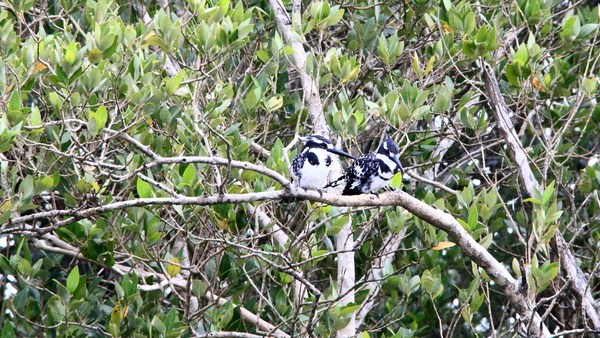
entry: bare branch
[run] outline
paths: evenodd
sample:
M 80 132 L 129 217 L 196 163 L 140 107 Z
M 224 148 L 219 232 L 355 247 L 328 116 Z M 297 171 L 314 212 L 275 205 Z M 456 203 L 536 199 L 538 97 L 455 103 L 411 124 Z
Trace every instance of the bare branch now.
M 197 335 L 196 338 L 262 338 L 266 337 L 266 336 L 247 333 L 241 332 L 214 332 L 212 333 Z

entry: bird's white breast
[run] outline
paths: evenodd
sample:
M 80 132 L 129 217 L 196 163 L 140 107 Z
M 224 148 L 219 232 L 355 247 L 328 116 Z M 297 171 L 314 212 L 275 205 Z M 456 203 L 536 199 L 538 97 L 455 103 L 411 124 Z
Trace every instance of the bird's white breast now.
M 310 151 L 316 155 L 318 159 L 318 165 L 311 165 L 307 158 L 304 162 L 303 166 L 300 171 L 301 175 L 299 184 L 303 189 L 317 190 L 322 189 L 327 182 L 327 178 L 331 169 L 332 168 L 326 165 L 326 159 L 329 155 L 334 160 L 335 160 L 334 156 L 329 154 L 325 149 L 311 149 Z
M 392 177 L 393 177 L 395 172 L 397 168 L 397 164 L 391 159 L 387 156 L 381 154 L 377 154 L 376 157 L 377 159 L 382 161 L 389 167 L 390 171 L 383 171 L 380 165 L 378 169 L 377 174 L 372 177 L 369 181 L 370 184 L 366 184 L 362 189 L 364 193 L 375 192 L 379 190 L 384 187 L 388 186 Z

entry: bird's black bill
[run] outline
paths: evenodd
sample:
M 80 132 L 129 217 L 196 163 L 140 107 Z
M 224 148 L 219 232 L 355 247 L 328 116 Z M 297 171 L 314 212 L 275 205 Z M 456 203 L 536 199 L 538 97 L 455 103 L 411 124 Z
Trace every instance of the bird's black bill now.
M 400 162 L 395 156 L 391 156 L 392 160 L 397 164 L 399 169 L 403 176 L 405 175 L 405 173 L 403 167 Z
M 356 159 L 355 157 L 343 151 L 336 148 L 330 148 L 326 151 L 342 156 L 343 156 L 354 159 Z

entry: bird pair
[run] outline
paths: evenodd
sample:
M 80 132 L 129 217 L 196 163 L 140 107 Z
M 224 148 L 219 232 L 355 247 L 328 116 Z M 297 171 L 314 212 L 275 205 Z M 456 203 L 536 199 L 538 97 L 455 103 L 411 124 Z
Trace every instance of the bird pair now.
M 392 177 L 399 171 L 404 174 L 403 168 L 398 158 L 399 148 L 389 135 L 385 137 L 375 153 L 362 154 L 358 159 L 351 155 L 334 147 L 330 140 L 320 135 L 311 135 L 306 138 L 305 145 L 302 151 L 293 161 L 292 165 L 294 173 L 299 180 L 298 185 L 306 190 L 317 190 L 322 196 L 322 188 L 333 187 L 346 183 L 342 195 L 355 195 L 369 193 L 375 193 L 382 188 L 388 185 Z M 332 157 L 330 153 L 351 158 L 355 160 L 344 172 L 342 176 L 328 184 L 326 184 L 331 169 Z

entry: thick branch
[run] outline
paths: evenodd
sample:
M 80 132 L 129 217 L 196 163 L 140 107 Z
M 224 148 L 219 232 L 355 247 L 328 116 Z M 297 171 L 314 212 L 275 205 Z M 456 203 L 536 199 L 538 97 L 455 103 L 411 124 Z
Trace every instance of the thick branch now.
M 152 204 L 190 204 L 201 205 L 225 203 L 241 203 L 259 200 L 274 200 L 293 197 L 326 203 L 331 205 L 348 207 L 357 206 L 401 206 L 418 217 L 447 233 L 453 241 L 457 243 L 468 257 L 485 270 L 495 283 L 501 287 L 512 305 L 523 318 L 529 318 L 532 322 L 533 335 L 539 335 L 538 328 L 543 327 L 543 332 L 547 334 L 547 329 L 542 324 L 538 314 L 532 312 L 532 305 L 526 297 L 518 291 L 518 287 L 515 280 L 501 263 L 496 260 L 488 251 L 475 241 L 453 216 L 430 206 L 402 191 L 389 192 L 378 196 L 367 194 L 352 196 L 342 196 L 325 193 L 322 197 L 315 191 L 308 191 L 292 186 L 288 192 L 283 190 L 259 193 L 239 194 L 225 194 L 221 196 L 174 198 L 154 198 L 140 199 L 124 202 L 116 202 L 100 207 L 80 211 L 76 210 L 56 211 L 54 212 L 72 212 L 74 217 L 80 218 L 96 216 L 105 212 L 123 209 L 134 206 L 142 206 Z M 44 214 L 53 213 L 46 212 L 12 219 L 12 224 L 21 224 L 40 217 L 40 214 Z M 51 226 L 43 229 L 7 229 L 16 232 L 44 232 L 49 228 L 56 228 L 56 223 Z
M 510 117 L 509 110 L 505 103 L 500 91 L 497 80 L 491 67 L 488 63 L 483 62 L 483 69 L 485 77 L 485 87 L 488 98 L 488 102 L 497 120 L 498 126 L 504 137 L 506 144 L 524 185 L 526 191 L 529 195 L 533 195 L 534 186 L 539 189 L 539 185 L 529 165 L 528 157 L 523 148 L 515 131 Z
M 354 292 L 352 291 L 355 286 L 355 266 L 354 262 L 355 254 L 353 250 L 354 246 L 354 241 L 352 227 L 352 217 L 349 217 L 348 223 L 344 225 L 336 237 L 336 249 L 341 252 L 338 255 L 338 284 L 339 294 L 344 296 L 340 299 L 339 304 L 343 306 L 355 302 Z M 356 334 L 356 315 L 352 314 L 349 324 L 336 332 L 336 337 L 340 338 L 351 337 Z
M 264 338 L 265 336 L 241 332 L 212 332 L 214 333 L 202 334 L 195 337 L 197 338 Z
M 292 24 L 292 19 L 286 10 L 284 4 L 279 0 L 270 0 L 270 4 L 275 15 L 279 32 L 286 42 L 290 44 L 294 52 L 292 60 L 293 64 L 300 75 L 304 94 L 304 100 L 308 106 L 308 113 L 313 123 L 314 128 L 314 133 L 330 137 L 330 129 L 327 124 L 324 117 L 322 104 L 320 99 L 318 86 L 316 82 L 310 75 L 306 73 L 305 67 L 306 61 L 306 55 L 303 44 L 297 41 L 293 41 L 290 33 L 293 29 Z M 294 18 L 300 18 L 299 8 L 295 8 L 295 13 Z M 300 7 L 297 1 L 295 7 Z M 301 27 L 301 23 L 297 23 L 297 26 Z
M 500 91 L 496 77 L 492 68 L 489 64 L 482 62 L 482 66 L 486 91 L 490 106 L 498 122 L 498 126 L 503 134 L 510 153 L 516 165 L 516 169 L 522 181 L 526 191 L 532 197 L 534 193 L 534 189 L 541 191 L 543 190 L 532 172 L 527 155 L 524 150 L 517 135 L 509 115 L 509 110 L 504 101 Z M 566 277 L 581 300 L 583 309 L 592 323 L 595 329 L 600 329 L 600 317 L 594 306 L 595 301 L 591 294 L 588 282 L 578 265 L 570 248 L 559 230 L 557 230 L 552 240 L 553 246 L 556 250 L 560 258 L 561 266 L 566 273 Z

